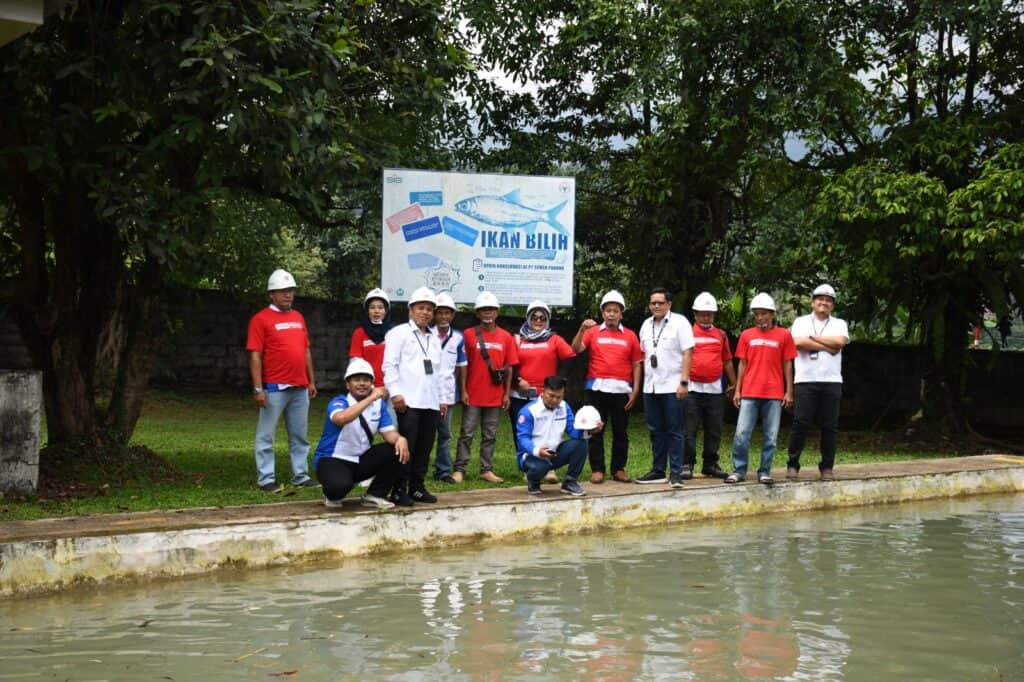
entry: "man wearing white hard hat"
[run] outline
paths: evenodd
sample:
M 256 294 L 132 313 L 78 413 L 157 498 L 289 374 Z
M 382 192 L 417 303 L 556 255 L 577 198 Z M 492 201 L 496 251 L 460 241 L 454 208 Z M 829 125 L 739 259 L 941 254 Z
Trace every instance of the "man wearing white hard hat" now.
M 648 304 L 651 315 L 641 326 L 639 338 L 644 357 L 643 402 L 652 448 L 652 469 L 635 480 L 639 484 L 669 483 L 673 488 L 683 487 L 685 400 L 689 391 L 694 339 L 691 324 L 685 317 L 671 311 L 672 293 L 660 286 L 651 291 Z
M 695 299 L 692 307 L 694 314 L 694 348 L 685 421 L 686 425 L 686 437 L 684 455 L 684 479 L 692 476 L 697 462 L 697 433 L 703 428 L 702 472 L 704 476 L 724 479 L 728 474 L 719 467 L 719 450 L 724 411 L 724 395 L 731 395 L 735 389 L 736 377 L 728 334 L 713 324 L 718 308 L 716 298 L 708 292 L 701 292 Z
M 288 436 L 293 485 L 301 487 L 315 487 L 319 485 L 308 474 L 309 445 L 307 437 L 309 400 L 317 394 L 309 337 L 304 317 L 292 307 L 296 286 L 294 276 L 282 269 L 277 269 L 269 276 L 267 288 L 271 304 L 250 319 L 246 347 L 248 354 L 254 401 L 259 410 L 254 452 L 258 475 L 257 484 L 262 491 L 279 494 L 284 489 L 276 482 L 274 440 L 278 420 L 283 416 Z
M 572 350 L 578 354 L 590 349 L 584 402 L 597 408 L 603 421 L 611 424 L 612 436 L 611 469 L 614 480 L 627 484 L 632 480 L 626 472 L 628 456 L 628 412 L 636 403 L 642 386 L 643 356 L 637 335 L 622 324 L 625 302 L 621 293 L 611 289 L 602 297 L 600 307 L 603 320 L 601 324 L 590 318 L 583 321 L 572 342 Z M 590 439 L 589 460 L 592 473 L 590 481 L 598 485 L 605 480 L 605 464 L 603 430 Z
M 493 471 L 496 436 L 501 413 L 509 408 L 512 368 L 520 362 L 513 336 L 496 325 L 500 306 L 497 297 L 491 292 L 483 291 L 477 297 L 474 305 L 479 324 L 464 331 L 467 370 L 462 376 L 461 388 L 463 407 L 461 428 L 453 476 L 456 481 L 462 481 L 470 461 L 472 440 L 479 424 L 481 433 L 480 458 L 480 478 L 491 483 L 500 483 L 504 480 Z
M 441 347 L 432 325 L 436 301 L 436 294 L 427 287 L 419 287 L 409 298 L 409 322 L 395 326 L 386 334 L 383 367 L 385 377 L 384 382 L 397 417 L 399 433 L 407 439 L 410 453 L 409 461 L 401 468 L 389 499 L 400 507 L 412 506 L 414 502 L 433 503 L 438 499 L 426 489 L 425 480 L 436 434 L 437 424 L 446 408 L 441 402 Z
M 583 431 L 575 426 L 573 411 L 564 398 L 566 380 L 556 374 L 545 378 L 540 395 L 522 408 L 517 418 L 516 430 L 517 456 L 519 467 L 526 475 L 528 494 L 541 495 L 541 485 L 549 473 L 563 466 L 567 466 L 567 472 L 560 489 L 562 493 L 574 496 L 582 496 L 586 494 L 578 482 L 589 453 Z M 600 421 L 588 426 L 592 429 L 600 429 Z M 568 435 L 568 440 L 563 440 L 563 435 Z
M 850 341 L 848 328 L 845 321 L 831 315 L 835 305 L 836 293 L 830 284 L 821 284 L 812 292 L 812 313 L 795 319 L 791 331 L 798 353 L 795 363 L 794 394 L 794 415 L 788 450 L 787 479 L 797 480 L 799 476 L 800 458 L 805 444 L 808 429 L 816 420 L 820 425 L 820 454 L 819 473 L 822 480 L 835 480 L 833 471 L 836 453 L 839 410 L 842 391 L 842 350 Z
M 763 436 L 760 465 L 758 469 L 758 482 L 767 485 L 773 484 L 771 473 L 782 409 L 793 405 L 793 361 L 797 354 L 791 333 L 786 329 L 775 325 L 776 304 L 768 293 L 758 293 L 749 304 L 755 320 L 755 326 L 742 331 L 735 354 L 739 361 L 736 386 L 733 401 L 739 412 L 733 445 L 734 472 L 725 479 L 727 483 L 736 484 L 746 479 L 750 440 L 755 427 L 760 420 Z
M 445 407 L 445 415 L 438 420 L 434 470 L 434 480 L 451 484 L 458 482 L 452 476 L 453 471 L 450 447 L 452 437 L 450 424 L 454 405 L 459 399 L 460 376 L 465 373 L 467 363 L 463 333 L 452 325 L 456 310 L 455 302 L 450 294 L 443 292 L 438 294 L 434 320 L 435 328 L 442 350 L 441 375 L 441 402 Z
M 350 361 L 345 373 L 347 392 L 332 398 L 327 407 L 327 415 L 320 440 L 315 452 L 314 467 L 324 492 L 324 504 L 329 507 L 341 507 L 343 499 L 358 481 L 372 478 L 368 491 L 362 496 L 361 506 L 384 509 L 396 506 L 387 499 L 402 466 L 409 459 L 408 443 L 397 431 L 385 404 L 387 389 L 374 385 L 374 370 L 368 361 L 356 357 Z M 380 433 L 385 442 L 374 445 L 375 433 Z

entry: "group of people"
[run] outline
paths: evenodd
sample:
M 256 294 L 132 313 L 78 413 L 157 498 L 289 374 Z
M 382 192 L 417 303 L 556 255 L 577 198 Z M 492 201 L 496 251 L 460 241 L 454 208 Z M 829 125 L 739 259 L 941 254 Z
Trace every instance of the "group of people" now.
M 837 293 L 826 283 L 813 290 L 810 314 L 797 318 L 790 330 L 775 325 L 776 303 L 768 293 L 757 294 L 750 303 L 755 325 L 743 331 L 733 352 L 728 333 L 715 326 L 717 299 L 704 291 L 692 302 L 694 324 L 673 309 L 672 293 L 656 287 L 648 297 L 649 314 L 636 334 L 621 323 L 627 304 L 619 291 L 608 291 L 600 301 L 601 321 L 584 319 L 570 344 L 551 329 L 551 309 L 541 300 L 530 302 L 522 327 L 514 335 L 496 325 L 501 305 L 493 292 L 481 291 L 474 304 L 477 324 L 461 331 L 452 326 L 457 308 L 451 296 L 420 287 L 409 297 L 409 321 L 395 325 L 390 320 L 391 299 L 379 288 L 364 296 L 364 318 L 353 335 L 344 377 L 346 392 L 331 399 L 313 462 L 316 481 L 308 471 L 307 419 L 309 399 L 317 395 L 306 322 L 292 306 L 296 284 L 291 274 L 279 269 L 268 280 L 270 305 L 251 318 L 247 343 L 254 398 L 260 410 L 255 450 L 259 488 L 272 494 L 283 490 L 275 479 L 273 442 L 277 421 L 285 417 L 294 486 L 322 486 L 326 505 L 335 508 L 360 481 L 368 487 L 360 502 L 367 507 L 386 508 L 438 501 L 426 486 L 431 453 L 435 451 L 433 479 L 454 485 L 465 480 L 475 434 L 480 431 L 480 479 L 493 483 L 504 482 L 494 470 L 496 435 L 502 412 L 509 416 L 515 437 L 515 456 L 530 494 L 542 494 L 542 483 L 560 483 L 560 491 L 573 497 L 586 494 L 579 480 L 589 459 L 591 485 L 610 479 L 624 483 L 682 485 L 696 473 L 698 432 L 704 431 L 700 474 L 738 484 L 746 479 L 752 433 L 760 421 L 763 438 L 757 481 L 769 486 L 782 408 L 794 408 L 786 478 L 797 481 L 808 430 L 817 422 L 821 430 L 820 479 L 833 481 L 842 376 L 842 348 L 850 341 L 846 322 L 832 315 Z M 651 471 L 633 480 L 628 472 L 628 412 L 642 399 L 652 450 Z M 732 451 L 733 472 L 725 473 L 718 460 L 725 400 L 730 399 L 739 411 Z M 575 357 L 589 356 L 583 406 L 575 413 L 565 399 L 566 381 Z M 462 420 L 452 461 L 452 408 L 462 404 Z M 605 460 L 604 425 L 611 430 L 610 462 Z M 567 468 L 561 482 L 555 471 Z

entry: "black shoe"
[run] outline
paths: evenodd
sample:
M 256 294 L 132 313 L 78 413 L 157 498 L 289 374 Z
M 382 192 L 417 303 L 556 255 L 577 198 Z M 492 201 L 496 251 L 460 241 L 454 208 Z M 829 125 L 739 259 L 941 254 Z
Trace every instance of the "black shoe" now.
M 450 475 L 445 475 L 435 480 L 442 483 L 451 484 L 455 484 L 458 482 Z
M 693 467 L 691 466 L 684 465 L 680 474 L 681 479 L 685 480 L 689 480 L 693 478 Z
M 720 478 L 723 479 L 729 475 L 724 471 L 716 464 L 709 468 L 705 467 L 702 471 L 702 475 L 706 477 Z
M 686 478 L 685 474 L 674 474 L 674 473 L 670 475 L 669 480 L 670 486 L 673 488 L 683 488 L 684 484 L 683 480 Z M 692 478 L 692 473 L 690 477 Z
M 541 481 L 534 481 L 528 478 L 527 479 L 527 493 L 531 495 L 538 495 L 542 494 Z
M 410 497 L 416 502 L 425 503 L 437 503 L 438 498 L 424 488 L 417 488 L 417 489 L 412 490 Z
M 392 492 L 388 499 L 397 506 L 404 507 L 409 507 L 413 506 L 414 502 L 413 498 L 408 495 L 404 490 Z
M 259 489 L 265 492 L 275 494 L 279 494 L 283 492 L 283 487 L 279 484 L 275 482 L 271 482 L 259 486 L 258 485 Z
M 647 473 L 635 479 L 634 482 L 638 484 L 650 484 L 665 483 L 667 480 L 664 472 L 655 470 L 652 470 Z
M 301 482 L 292 484 L 296 487 L 303 488 L 320 488 L 321 484 L 311 478 L 307 478 Z

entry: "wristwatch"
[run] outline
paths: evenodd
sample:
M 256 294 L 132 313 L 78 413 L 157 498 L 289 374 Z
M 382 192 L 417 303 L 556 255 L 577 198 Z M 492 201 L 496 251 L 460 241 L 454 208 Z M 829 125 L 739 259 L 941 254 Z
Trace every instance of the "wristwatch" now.
M 688 380 L 680 380 L 680 382 L 679 382 L 681 386 L 688 386 Z
M 257 395 L 263 392 L 265 390 L 261 387 L 253 387 L 253 395 Z

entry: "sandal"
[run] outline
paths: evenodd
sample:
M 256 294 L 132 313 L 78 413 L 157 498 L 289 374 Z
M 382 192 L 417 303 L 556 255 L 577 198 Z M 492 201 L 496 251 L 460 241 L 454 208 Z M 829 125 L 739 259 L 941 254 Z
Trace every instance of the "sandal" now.
M 732 473 L 725 478 L 725 482 L 731 484 L 736 484 L 741 482 L 745 479 L 737 473 Z

